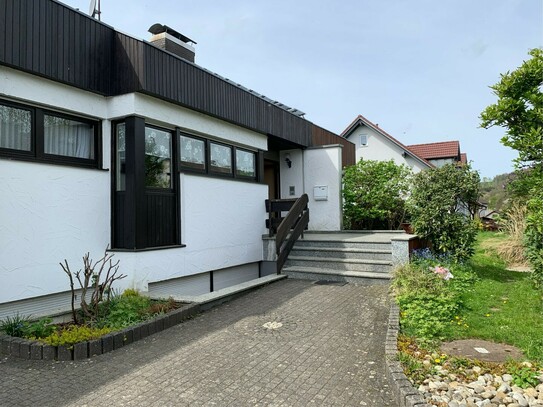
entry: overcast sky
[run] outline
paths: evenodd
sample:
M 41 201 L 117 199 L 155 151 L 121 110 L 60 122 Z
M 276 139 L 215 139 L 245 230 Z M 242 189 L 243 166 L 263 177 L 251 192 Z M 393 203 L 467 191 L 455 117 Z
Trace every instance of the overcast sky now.
M 499 143 L 504 129 L 479 129 L 479 113 L 496 100 L 489 86 L 499 81 L 499 75 L 520 65 L 530 49 L 543 46 L 543 0 L 362 0 L 358 1 L 214 0 L 101 0 L 102 21 L 125 33 L 141 39 L 149 39 L 148 28 L 155 23 L 166 24 L 196 41 L 196 63 L 273 99 L 306 112 L 306 118 L 323 127 L 340 134 L 357 115 L 361 114 L 404 143 L 412 144 L 459 139 L 462 149 L 482 176 L 490 177 L 512 170 L 511 161 L 517 154 Z M 88 13 L 90 0 L 63 0 L 71 6 Z

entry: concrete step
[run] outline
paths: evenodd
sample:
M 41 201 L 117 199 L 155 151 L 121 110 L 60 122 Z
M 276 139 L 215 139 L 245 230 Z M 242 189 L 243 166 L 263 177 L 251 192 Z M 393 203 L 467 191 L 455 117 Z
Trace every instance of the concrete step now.
M 291 266 L 283 268 L 282 273 L 286 275 L 290 278 L 319 281 L 334 281 L 365 285 L 380 284 L 388 284 L 391 277 L 391 273 L 378 273 L 366 271 L 364 272 L 335 270 L 322 268 L 310 267 Z
M 349 259 L 326 257 L 294 256 L 290 255 L 287 260 L 285 267 L 299 266 L 300 267 L 312 267 L 332 270 L 349 271 L 366 271 L 387 273 L 392 271 L 392 262 L 383 260 L 371 260 Z
M 329 257 L 347 259 L 374 260 L 379 260 L 392 261 L 392 254 L 391 250 L 375 249 L 338 248 L 311 246 L 295 246 L 290 253 L 290 256 L 312 257 Z
M 309 247 L 342 248 L 349 248 L 363 250 L 391 250 L 391 241 L 360 241 L 338 240 L 332 240 L 334 239 L 326 240 L 321 239 L 317 240 L 313 240 L 309 237 L 305 237 L 307 238 L 297 240 L 295 247 Z

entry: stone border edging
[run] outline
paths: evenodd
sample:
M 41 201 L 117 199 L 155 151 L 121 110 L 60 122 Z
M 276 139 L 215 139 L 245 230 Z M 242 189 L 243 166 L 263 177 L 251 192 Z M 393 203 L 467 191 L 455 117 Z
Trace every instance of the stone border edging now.
M 119 331 L 115 331 L 95 340 L 77 343 L 71 347 L 61 346 L 53 346 L 26 339 L 4 335 L 0 335 L 0 354 L 9 355 L 23 359 L 40 360 L 55 360 L 62 361 L 81 360 L 107 353 L 166 329 L 177 325 L 200 312 L 200 304 L 189 304 L 188 306 L 175 310 Z
M 404 373 L 401 364 L 398 359 L 397 341 L 399 330 L 399 308 L 393 297 L 390 297 L 390 311 L 388 321 L 388 326 L 385 344 L 385 370 L 394 393 L 400 407 L 432 407 L 424 399 L 418 390 L 414 388 L 412 384 Z

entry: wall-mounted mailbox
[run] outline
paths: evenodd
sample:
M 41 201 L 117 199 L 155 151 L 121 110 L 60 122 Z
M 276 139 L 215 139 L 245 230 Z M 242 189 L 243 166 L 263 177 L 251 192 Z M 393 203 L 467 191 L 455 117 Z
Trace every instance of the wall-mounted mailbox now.
M 328 186 L 314 186 L 314 192 L 313 194 L 314 200 L 319 201 L 324 201 L 328 200 Z

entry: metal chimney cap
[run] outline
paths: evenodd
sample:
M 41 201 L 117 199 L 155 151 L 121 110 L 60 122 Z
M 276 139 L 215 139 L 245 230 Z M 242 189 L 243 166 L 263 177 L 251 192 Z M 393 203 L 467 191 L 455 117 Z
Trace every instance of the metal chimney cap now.
M 188 37 L 187 37 L 175 30 L 165 25 L 159 24 L 161 23 L 154 23 L 147 31 L 154 35 L 160 34 L 165 32 L 166 33 L 182 41 L 183 42 L 187 43 L 192 42 L 190 43 L 196 44 L 196 42 Z

